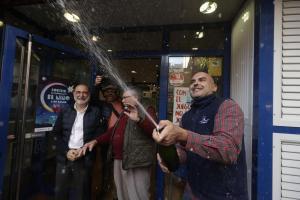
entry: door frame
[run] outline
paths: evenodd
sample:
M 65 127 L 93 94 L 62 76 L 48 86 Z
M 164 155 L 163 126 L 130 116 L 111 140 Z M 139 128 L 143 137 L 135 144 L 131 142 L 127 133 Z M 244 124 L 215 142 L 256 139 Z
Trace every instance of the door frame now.
M 32 38 L 32 42 L 38 43 L 46 46 L 78 57 L 83 58 L 87 57 L 85 54 L 78 50 L 61 44 L 57 42 L 50 40 L 35 34 L 31 34 L 28 32 L 10 25 L 6 25 L 4 28 L 2 58 L 1 68 L 0 87 L 0 94 L 2 94 L 0 101 L 0 156 L 0 196 L 2 195 L 3 183 L 3 177 L 5 168 L 7 141 L 8 127 L 10 106 L 11 102 L 11 93 L 13 78 L 14 65 L 16 53 L 16 39 L 19 38 L 28 40 L 30 34 Z

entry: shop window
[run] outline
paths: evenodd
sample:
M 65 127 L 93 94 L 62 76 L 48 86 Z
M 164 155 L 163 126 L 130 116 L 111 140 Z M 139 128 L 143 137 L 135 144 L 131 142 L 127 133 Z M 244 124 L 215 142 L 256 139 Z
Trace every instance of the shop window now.
M 222 28 L 200 28 L 197 30 L 186 30 L 174 31 L 170 33 L 170 41 L 169 45 L 171 50 L 184 50 L 189 51 L 193 50 L 195 51 L 199 50 L 224 49 L 224 29 Z
M 160 59 L 154 58 L 148 58 L 144 59 L 123 59 L 113 60 L 113 65 L 115 68 L 119 73 L 120 77 L 122 77 L 123 81 L 130 84 L 154 84 L 158 82 L 159 69 L 160 63 Z
M 88 84 L 90 83 L 91 69 L 90 65 L 86 60 L 72 59 L 66 59 L 62 58 L 64 59 L 57 59 L 54 61 L 53 70 L 53 77 L 56 79 L 62 79 L 67 80 L 84 83 Z
M 162 32 L 158 31 L 160 32 L 140 32 L 130 33 L 126 32 L 120 33 L 106 33 L 101 36 L 100 34 L 99 39 L 99 41 L 104 48 L 109 49 L 111 49 L 113 52 L 118 51 L 131 51 L 142 50 L 146 51 L 153 50 L 161 50 L 162 46 Z
M 168 92 L 168 119 L 174 123 L 178 125 L 180 121 L 182 116 L 189 108 L 191 102 L 191 98 L 189 92 L 189 85 L 193 74 L 199 71 L 205 71 L 209 73 L 213 78 L 218 87 L 217 95 L 222 95 L 222 86 L 221 82 L 223 58 L 221 57 L 169 57 L 169 69 Z
M 123 59 L 113 60 L 113 66 L 115 67 L 114 71 L 118 71 L 120 76 L 125 83 L 129 85 L 133 85 L 137 86 L 142 90 L 143 94 L 143 101 L 147 104 L 155 106 L 157 110 L 157 107 L 159 98 L 159 92 L 158 94 L 159 89 L 158 85 L 159 81 L 160 59 L 156 58 L 142 58 L 138 59 Z

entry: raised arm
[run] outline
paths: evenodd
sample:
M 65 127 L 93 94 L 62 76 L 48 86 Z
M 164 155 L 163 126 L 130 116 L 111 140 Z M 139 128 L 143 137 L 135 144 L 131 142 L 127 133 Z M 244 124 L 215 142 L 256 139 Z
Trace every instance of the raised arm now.
M 162 121 L 159 123 L 160 127 L 165 127 L 163 131 L 159 134 L 155 131 L 153 131 L 153 138 L 159 143 L 163 145 L 170 145 L 179 142 L 183 148 L 187 151 L 191 151 L 206 159 L 212 160 L 220 162 L 227 164 L 235 163 L 241 150 L 242 146 L 244 127 L 244 120 L 243 113 L 237 104 L 231 100 L 227 100 L 222 103 L 215 117 L 215 120 L 213 132 L 209 135 L 203 135 L 200 133 L 195 133 L 182 128 L 178 126 L 173 125 L 173 123 L 168 121 Z

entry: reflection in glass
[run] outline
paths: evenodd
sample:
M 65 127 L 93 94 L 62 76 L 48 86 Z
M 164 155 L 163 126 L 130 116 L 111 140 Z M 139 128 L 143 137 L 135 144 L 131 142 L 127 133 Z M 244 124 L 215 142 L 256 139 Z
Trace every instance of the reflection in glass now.
M 220 50 L 224 49 L 224 28 L 207 28 L 203 27 L 195 30 L 182 30 L 174 31 L 170 32 L 170 50 L 190 51 L 194 50 L 214 50 L 218 49 Z

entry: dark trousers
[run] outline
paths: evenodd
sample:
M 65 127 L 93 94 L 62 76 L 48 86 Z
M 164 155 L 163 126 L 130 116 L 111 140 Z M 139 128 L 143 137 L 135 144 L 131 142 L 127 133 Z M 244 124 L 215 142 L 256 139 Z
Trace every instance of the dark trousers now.
M 84 160 L 85 159 L 81 159 L 76 161 L 66 161 L 66 163 L 57 163 L 56 171 L 55 200 L 90 200 L 91 182 L 91 166 L 86 166 Z

